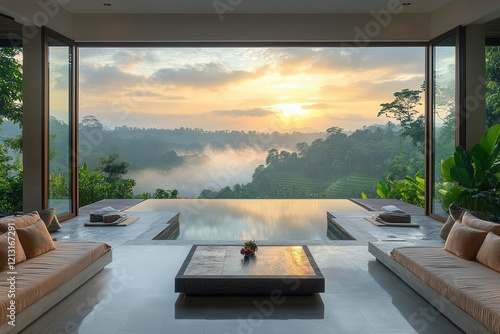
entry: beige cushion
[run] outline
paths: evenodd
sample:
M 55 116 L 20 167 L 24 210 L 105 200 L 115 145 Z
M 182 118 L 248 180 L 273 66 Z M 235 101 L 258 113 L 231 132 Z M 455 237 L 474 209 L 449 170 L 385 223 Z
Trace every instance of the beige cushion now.
M 500 235 L 500 224 L 495 223 L 484 220 L 477 218 L 469 212 L 464 212 L 461 219 L 462 223 L 470 227 L 480 230 L 484 231 L 491 232 L 497 235 Z
M 39 214 L 35 211 L 33 212 L 28 214 L 0 219 L 0 232 L 7 232 L 8 228 L 8 226 L 13 224 L 15 228 L 23 228 L 28 226 L 34 223 L 40 219 L 40 218 Z
M 478 252 L 477 257 L 477 261 L 494 270 L 500 272 L 500 237 L 490 232 L 486 237 L 483 243 Z
M 486 215 L 484 213 L 477 211 L 469 211 L 466 209 L 454 205 L 450 205 L 449 210 L 449 216 L 447 220 L 443 225 L 438 235 L 444 240 L 446 240 L 453 226 L 457 220 L 461 220 L 463 214 L 468 211 L 474 216 L 481 219 L 486 219 Z
M 0 235 L 0 271 L 5 271 L 9 270 L 8 264 L 9 255 L 13 256 L 12 252 L 9 254 L 9 245 L 11 250 L 14 251 L 15 249 L 15 260 L 14 264 L 20 263 L 26 260 L 26 256 L 24 252 L 23 248 L 16 233 L 4 233 Z
M 466 226 L 458 221 L 457 221 L 453 226 L 447 239 L 445 245 L 444 249 L 447 251 L 467 260 L 475 260 L 478 252 L 488 232 L 483 231 L 479 230 Z
M 478 262 L 465 260 L 446 251 L 441 247 L 405 247 L 394 249 L 391 255 L 402 265 L 417 276 L 428 285 L 481 323 L 493 333 L 500 333 L 500 286 L 499 273 Z M 438 305 L 445 306 L 439 302 Z M 440 332 L 437 328 L 435 332 Z M 469 333 L 479 333 L 473 331 Z
M 59 222 L 57 218 L 56 212 L 56 208 L 49 208 L 44 210 L 38 211 L 40 217 L 44 222 L 49 232 L 55 232 L 61 229 L 62 227 Z
M 55 249 L 54 243 L 43 221 L 40 218 L 37 222 L 27 227 L 17 229 L 18 235 L 26 255 L 27 259 L 31 259 L 49 251 Z

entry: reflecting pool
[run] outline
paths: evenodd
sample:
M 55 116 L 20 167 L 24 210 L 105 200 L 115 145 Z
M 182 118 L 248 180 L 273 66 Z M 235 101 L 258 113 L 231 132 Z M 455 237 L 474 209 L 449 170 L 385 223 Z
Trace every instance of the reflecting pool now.
M 273 199 L 225 199 L 215 200 L 193 199 L 177 199 L 175 200 L 147 200 L 129 209 L 130 212 L 151 211 L 161 211 L 180 212 L 179 224 L 180 229 L 176 240 L 317 240 L 329 240 L 327 233 L 327 212 L 358 212 L 367 211 L 348 199 L 301 199 L 297 200 Z

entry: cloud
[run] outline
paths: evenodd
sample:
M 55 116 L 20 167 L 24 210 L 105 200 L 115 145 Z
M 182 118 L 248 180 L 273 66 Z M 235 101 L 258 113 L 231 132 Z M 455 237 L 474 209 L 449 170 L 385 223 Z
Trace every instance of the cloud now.
M 239 109 L 231 110 L 215 110 L 210 112 L 209 114 L 219 116 L 243 117 L 264 117 L 272 115 L 276 114 L 275 113 L 275 112 L 270 110 L 257 108 L 253 108 L 255 109 L 249 109 L 237 110 Z
M 326 103 L 314 103 L 316 104 L 303 105 L 301 108 L 301 109 L 308 110 L 327 110 L 332 108 L 332 106 Z
M 157 70 L 152 76 L 153 81 L 169 86 L 177 87 L 206 88 L 213 88 L 222 87 L 233 83 L 235 84 L 240 82 L 253 76 L 253 73 L 242 70 L 231 70 L 218 63 L 210 62 L 211 63 L 188 65 L 182 68 L 165 68 Z
M 145 83 L 145 76 L 128 73 L 116 66 L 109 65 L 101 66 L 97 66 L 81 65 L 80 70 L 80 87 L 84 90 L 96 92 L 101 92 L 104 94 L 108 94 L 111 92 L 121 91 L 126 88 L 130 88 Z
M 160 93 L 156 93 L 152 91 L 144 89 L 142 90 L 133 90 L 125 93 L 124 95 L 133 97 L 137 98 L 144 97 L 155 97 L 160 99 L 161 100 L 183 100 L 187 98 L 187 97 L 179 95 L 165 95 Z

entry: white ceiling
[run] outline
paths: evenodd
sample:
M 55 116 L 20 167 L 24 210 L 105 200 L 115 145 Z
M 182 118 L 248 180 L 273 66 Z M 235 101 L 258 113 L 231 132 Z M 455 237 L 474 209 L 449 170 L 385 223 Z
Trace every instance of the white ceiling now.
M 373 11 L 378 12 L 387 8 L 389 3 L 397 3 L 398 0 L 72 0 L 62 6 L 71 13 L 182 13 L 190 14 L 197 13 L 216 13 L 215 7 L 226 5 L 232 9 L 232 13 L 325 13 L 369 13 Z M 412 3 L 408 6 L 404 6 L 404 12 L 411 13 L 428 13 L 453 0 L 400 0 L 401 2 Z M 103 6 L 107 2 L 112 6 Z

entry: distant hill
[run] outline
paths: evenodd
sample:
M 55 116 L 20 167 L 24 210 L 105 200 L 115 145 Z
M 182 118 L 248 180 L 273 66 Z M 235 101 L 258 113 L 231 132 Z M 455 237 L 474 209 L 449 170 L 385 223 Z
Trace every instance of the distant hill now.
M 19 126 L 7 120 L 4 120 L 2 124 L 0 124 L 0 137 L 14 137 L 21 134 L 22 130 L 19 127 Z

